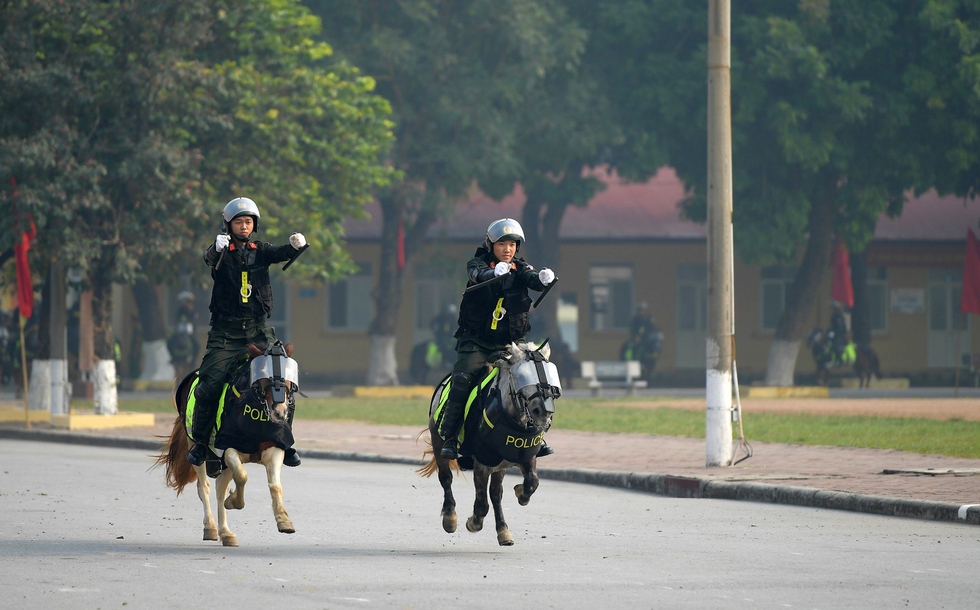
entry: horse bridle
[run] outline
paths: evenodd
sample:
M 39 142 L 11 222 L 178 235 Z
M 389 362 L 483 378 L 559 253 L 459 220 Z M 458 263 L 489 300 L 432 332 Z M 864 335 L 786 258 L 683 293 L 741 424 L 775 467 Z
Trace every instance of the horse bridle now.
M 519 389 L 516 385 L 515 376 L 511 374 L 508 381 L 510 395 L 514 403 L 518 407 L 525 417 L 525 429 L 532 429 L 546 431 L 545 426 L 539 426 L 535 424 L 535 420 L 530 411 L 529 405 L 535 398 L 540 398 L 544 401 L 559 398 L 561 394 L 560 389 L 547 383 L 548 377 L 543 365 L 545 361 L 544 355 L 535 350 L 526 350 L 530 360 L 534 363 L 538 381 L 535 385 L 535 391 L 526 397 L 520 393 Z

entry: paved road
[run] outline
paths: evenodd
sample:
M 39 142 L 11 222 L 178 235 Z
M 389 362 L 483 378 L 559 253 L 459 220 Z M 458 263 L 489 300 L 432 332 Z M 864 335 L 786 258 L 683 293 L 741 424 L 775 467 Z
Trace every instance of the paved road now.
M 144 451 L 7 440 L 1 440 L 0 453 L 0 584 L 6 607 L 69 608 L 275 607 L 290 608 L 536 608 L 653 607 L 688 608 L 735 606 L 758 608 L 974 608 L 980 589 L 975 571 L 980 555 L 980 531 L 975 526 L 724 500 L 688 500 L 546 480 L 528 507 L 519 507 L 511 496 L 504 505 L 517 546 L 499 548 L 493 532 L 443 534 L 438 514 L 441 493 L 435 479 L 419 479 L 409 466 L 311 460 L 284 474 L 286 504 L 298 532 L 290 536 L 276 533 L 261 469 L 252 465 L 246 510 L 233 513 L 232 524 L 242 546 L 232 549 L 201 541 L 201 508 L 193 491 L 175 499 Z M 464 518 L 473 495 L 466 481 L 456 489 Z

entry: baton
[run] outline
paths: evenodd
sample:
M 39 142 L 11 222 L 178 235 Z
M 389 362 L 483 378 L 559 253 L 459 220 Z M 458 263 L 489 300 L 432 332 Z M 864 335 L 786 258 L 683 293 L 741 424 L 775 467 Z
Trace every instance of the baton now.
M 225 253 L 229 248 L 230 244 L 223 249 L 222 249 L 220 254 L 219 259 L 215 266 L 215 271 L 219 270 L 224 258 Z M 227 231 L 223 231 L 222 234 L 227 235 Z
M 497 276 L 489 280 L 470 286 L 465 289 L 463 294 L 491 285 L 501 281 L 510 275 L 510 271 L 508 273 Z
M 558 281 L 558 279 L 556 276 L 555 278 L 545 289 L 539 296 L 532 306 L 532 309 L 536 309 L 540 303 L 550 291 Z
M 294 254 L 287 263 L 283 266 L 282 270 L 284 271 L 296 260 L 311 246 L 308 242 Z

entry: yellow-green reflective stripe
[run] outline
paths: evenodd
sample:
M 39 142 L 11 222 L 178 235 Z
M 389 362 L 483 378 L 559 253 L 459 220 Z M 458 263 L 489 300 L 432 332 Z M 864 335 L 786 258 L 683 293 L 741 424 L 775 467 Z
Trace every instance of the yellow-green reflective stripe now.
M 497 329 L 498 322 L 501 317 L 500 312 L 504 298 L 499 298 L 495 308 L 492 315 L 493 320 L 491 326 L 492 331 Z
M 495 427 L 494 426 L 492 422 L 488 419 L 487 414 L 485 409 L 483 412 L 483 418 L 485 422 L 491 429 Z
M 248 284 L 248 271 L 242 271 L 242 282 L 240 292 L 242 299 L 242 303 L 247 303 L 249 295 Z

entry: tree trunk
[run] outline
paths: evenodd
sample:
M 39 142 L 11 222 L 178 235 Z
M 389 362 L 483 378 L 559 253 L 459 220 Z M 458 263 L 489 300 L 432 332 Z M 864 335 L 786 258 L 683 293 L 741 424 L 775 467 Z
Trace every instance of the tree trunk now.
M 382 213 L 381 258 L 377 284 L 374 291 L 375 315 L 368 330 L 371 338 L 369 367 L 367 384 L 374 386 L 398 385 L 396 347 L 396 329 L 403 288 L 404 268 L 398 268 L 398 228 L 405 221 L 407 200 L 402 193 L 394 190 L 379 198 Z M 404 261 L 406 268 L 425 240 L 425 236 L 437 217 L 435 207 L 429 205 L 418 213 L 413 223 L 404 225 Z
M 138 310 L 143 339 L 142 345 L 143 365 L 139 378 L 143 380 L 164 381 L 172 381 L 176 375 L 166 343 L 166 330 L 163 311 L 160 305 L 161 299 L 157 287 L 144 280 L 139 280 L 133 287 L 133 294 Z
M 777 328 L 770 351 L 765 380 L 766 384 L 772 386 L 792 386 L 799 346 L 806 333 L 806 321 L 817 298 L 820 285 L 830 260 L 833 242 L 833 226 L 836 209 L 836 203 L 832 193 L 826 197 L 813 203 L 810 210 L 808 223 L 809 233 L 806 250 L 803 260 L 787 296 L 786 305 Z
M 853 340 L 859 347 L 869 347 L 871 343 L 870 296 L 868 290 L 867 248 L 863 251 L 850 253 L 850 265 L 852 282 L 854 293 L 854 304 L 851 317 L 851 327 Z
M 99 269 L 90 276 L 93 296 L 92 301 L 92 312 L 94 332 L 93 348 L 95 359 L 93 375 L 94 387 L 94 405 L 96 414 L 113 415 L 117 410 L 117 393 L 116 389 L 114 336 L 112 326 L 112 284 L 107 270 Z

